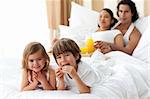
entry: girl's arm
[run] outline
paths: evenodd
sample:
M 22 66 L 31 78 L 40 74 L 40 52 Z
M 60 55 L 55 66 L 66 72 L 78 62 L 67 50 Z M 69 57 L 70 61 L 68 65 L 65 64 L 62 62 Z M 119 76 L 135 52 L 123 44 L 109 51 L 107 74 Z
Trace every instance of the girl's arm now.
M 38 72 L 37 73 L 38 76 L 37 77 L 38 80 L 41 84 L 44 90 L 52 90 L 56 89 L 52 86 L 50 80 L 51 82 L 50 78 L 51 79 L 49 76 L 49 79 L 47 81 L 47 76 L 45 71 L 40 71 Z M 50 74 L 52 73 L 49 73 L 50 76 L 52 76 Z M 50 70 L 50 72 L 51 72 L 51 71 Z
M 31 72 L 29 71 L 28 71 L 24 69 L 23 68 L 22 77 L 21 90 L 22 91 L 34 90 L 36 87 L 38 83 L 38 81 L 34 78 L 33 77 L 33 82 L 29 83 L 28 78 L 28 76 L 32 76 L 28 74 L 32 74 L 27 72 Z

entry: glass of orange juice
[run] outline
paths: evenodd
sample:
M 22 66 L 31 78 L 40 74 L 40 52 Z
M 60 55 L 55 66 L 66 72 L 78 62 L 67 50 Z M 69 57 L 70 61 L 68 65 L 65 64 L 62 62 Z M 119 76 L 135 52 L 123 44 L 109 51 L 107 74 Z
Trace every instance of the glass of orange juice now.
M 94 42 L 92 38 L 93 37 L 88 37 L 86 40 L 87 53 L 89 53 L 89 54 L 94 52 L 95 48 L 94 50 Z
M 79 43 L 80 51 L 81 49 L 81 54 L 87 54 L 87 48 L 85 42 L 85 40 L 81 40 Z
M 87 54 L 87 47 L 81 47 L 80 50 L 81 50 L 81 54 Z

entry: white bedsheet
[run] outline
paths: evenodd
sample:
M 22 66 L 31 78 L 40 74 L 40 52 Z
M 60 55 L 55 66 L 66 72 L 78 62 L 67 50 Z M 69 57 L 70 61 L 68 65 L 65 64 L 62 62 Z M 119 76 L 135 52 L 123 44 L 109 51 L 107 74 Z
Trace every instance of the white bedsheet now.
M 118 51 L 107 54 L 107 55 L 112 57 L 116 63 L 116 64 L 113 68 L 114 72 L 115 71 L 113 75 L 109 77 L 101 83 L 100 83 L 96 86 L 92 88 L 92 90 L 91 94 L 77 94 L 70 91 L 45 91 L 39 90 L 20 92 L 19 90 L 21 79 L 21 60 L 15 59 L 0 59 L 0 99 L 150 99 L 149 95 L 150 95 L 149 91 L 150 87 L 150 79 L 148 78 L 149 64 L 147 64 L 130 56 L 120 52 L 116 52 Z M 82 59 L 88 62 L 91 58 L 85 58 L 85 57 Z

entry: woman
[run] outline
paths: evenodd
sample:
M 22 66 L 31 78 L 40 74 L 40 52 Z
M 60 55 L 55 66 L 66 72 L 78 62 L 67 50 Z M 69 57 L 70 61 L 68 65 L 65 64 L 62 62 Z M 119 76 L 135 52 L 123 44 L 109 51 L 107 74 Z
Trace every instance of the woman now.
M 135 4 L 133 1 L 129 0 L 122 0 L 118 3 L 117 10 L 117 14 L 119 18 L 119 23 L 115 28 L 120 30 L 122 32 L 124 39 L 125 45 L 123 47 L 115 45 L 116 44 L 110 43 L 108 45 L 108 42 L 102 42 L 102 41 L 98 43 L 99 47 L 101 50 L 105 49 L 109 49 L 105 51 L 103 51 L 101 52 L 106 53 L 112 51 L 118 51 L 116 50 L 124 52 L 130 55 L 132 55 L 132 54 L 138 43 L 140 39 L 141 35 L 141 34 L 135 26 L 134 26 L 133 22 L 135 22 L 139 17 L 139 16 L 136 9 Z
M 113 30 L 111 30 L 112 26 L 114 26 L 114 25 L 117 21 L 118 20 L 114 18 L 113 13 L 110 9 L 106 8 L 105 8 L 100 11 L 99 22 L 98 26 L 99 26 L 98 30 L 94 33 L 93 32 L 92 36 L 94 40 L 95 41 L 94 46 L 96 49 L 101 49 L 99 50 L 103 53 L 106 52 L 110 50 L 109 46 L 107 47 L 108 46 L 101 47 L 99 46 L 99 42 L 101 45 L 101 42 L 106 42 L 106 40 L 108 44 L 113 43 L 115 45 L 123 47 L 124 45 L 123 36 L 121 32 L 117 29 Z

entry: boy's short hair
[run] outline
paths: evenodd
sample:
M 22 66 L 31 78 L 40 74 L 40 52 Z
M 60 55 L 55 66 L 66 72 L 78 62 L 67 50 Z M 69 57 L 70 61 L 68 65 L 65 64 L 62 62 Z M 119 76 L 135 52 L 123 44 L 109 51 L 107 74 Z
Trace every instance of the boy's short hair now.
M 63 53 L 67 52 L 71 52 L 75 58 L 78 54 L 79 55 L 79 59 L 75 61 L 77 62 L 75 63 L 79 63 L 81 59 L 80 49 L 76 42 L 71 39 L 67 38 L 61 38 L 60 40 L 56 41 L 53 47 L 52 52 L 55 59 L 56 61 L 56 56 L 57 56 Z

